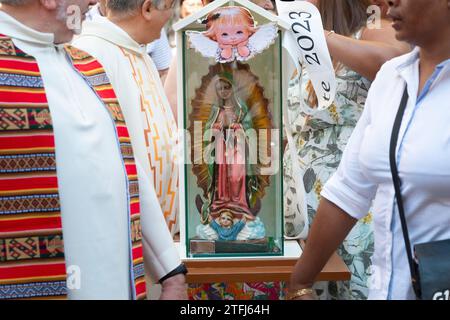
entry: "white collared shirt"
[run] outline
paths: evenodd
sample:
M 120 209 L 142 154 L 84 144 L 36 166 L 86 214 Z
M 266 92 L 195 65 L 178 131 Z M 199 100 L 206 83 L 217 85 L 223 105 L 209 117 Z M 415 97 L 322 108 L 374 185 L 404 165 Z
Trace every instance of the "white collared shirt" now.
M 147 45 L 147 52 L 153 61 L 158 71 L 162 71 L 169 68 L 172 60 L 172 54 L 171 47 L 168 40 L 166 33 L 164 29 L 162 29 L 160 38 L 154 41 Z
M 408 262 L 397 208 L 389 163 L 389 144 L 394 121 L 406 83 L 408 87 L 409 99 L 401 127 L 397 147 L 397 164 L 402 182 L 402 193 L 406 216 L 412 245 L 450 238 L 450 59 L 439 64 L 419 95 L 419 48 L 408 54 L 391 60 L 382 67 L 370 89 L 363 114 L 349 141 L 338 170 L 325 186 L 322 195 L 356 219 L 364 218 L 374 198 L 373 209 L 375 244 L 369 299 L 414 299 Z

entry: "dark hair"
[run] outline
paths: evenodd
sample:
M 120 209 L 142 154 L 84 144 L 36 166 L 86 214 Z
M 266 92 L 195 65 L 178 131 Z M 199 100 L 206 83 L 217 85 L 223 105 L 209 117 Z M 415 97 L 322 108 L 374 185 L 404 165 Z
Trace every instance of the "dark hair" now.
M 367 9 L 371 4 L 371 0 L 319 0 L 319 12 L 321 13 L 324 30 L 333 30 L 337 33 L 346 36 L 350 36 L 362 28 L 366 23 L 368 15 L 367 13 Z

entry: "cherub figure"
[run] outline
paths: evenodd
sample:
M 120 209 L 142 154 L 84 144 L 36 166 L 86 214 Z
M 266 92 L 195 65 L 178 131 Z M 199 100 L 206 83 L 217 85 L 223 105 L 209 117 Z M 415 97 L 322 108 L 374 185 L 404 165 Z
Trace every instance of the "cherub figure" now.
M 213 219 L 210 215 L 209 218 L 210 226 L 213 230 L 217 232 L 218 238 L 220 240 L 225 240 L 229 241 L 236 240 L 238 235 L 243 229 L 246 223 L 246 217 L 247 216 L 243 215 L 241 220 L 235 223 L 234 221 L 235 215 L 230 211 L 222 211 L 218 219 Z
M 223 63 L 230 62 L 234 60 L 245 61 L 251 58 L 256 54 L 261 52 L 267 48 L 273 43 L 277 36 L 277 26 L 273 22 L 260 27 L 256 27 L 254 19 L 249 10 L 243 7 L 235 6 L 229 6 L 227 7 L 222 7 L 210 13 L 203 22 L 206 23 L 207 30 L 205 32 L 187 31 L 190 40 L 191 46 L 206 57 L 214 57 L 219 62 Z
M 233 57 L 233 48 L 237 49 L 239 55 L 244 58 L 248 57 L 250 54 L 250 50 L 248 47 L 249 39 L 256 31 L 253 18 L 250 12 L 246 9 L 242 7 L 230 7 L 222 9 L 220 12 L 215 12 L 209 15 L 207 19 L 207 30 L 204 34 L 205 36 L 218 43 L 221 50 L 221 58 L 228 60 Z
M 263 239 L 265 236 L 265 227 L 261 220 L 257 216 L 256 220 L 252 217 L 246 214 L 241 215 L 233 213 L 231 210 L 223 210 L 217 215 L 209 215 L 207 219 L 207 224 L 201 224 L 197 226 L 197 236 L 202 239 L 225 241 L 235 241 Z

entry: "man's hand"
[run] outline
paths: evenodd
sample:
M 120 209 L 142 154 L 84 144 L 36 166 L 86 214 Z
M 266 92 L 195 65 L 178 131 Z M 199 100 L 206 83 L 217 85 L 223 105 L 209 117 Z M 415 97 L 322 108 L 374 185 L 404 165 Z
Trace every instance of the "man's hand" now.
M 169 278 L 162 282 L 162 290 L 160 300 L 188 300 L 187 291 L 186 278 L 184 274 L 179 274 Z

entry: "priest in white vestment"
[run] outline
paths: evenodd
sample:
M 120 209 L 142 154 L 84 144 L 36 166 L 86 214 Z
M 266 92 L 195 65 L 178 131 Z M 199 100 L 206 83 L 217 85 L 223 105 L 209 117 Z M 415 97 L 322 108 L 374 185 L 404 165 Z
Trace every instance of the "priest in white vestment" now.
M 73 45 L 97 58 L 104 67 L 116 92 L 127 122 L 133 140 L 139 141 L 139 148 L 135 148 L 135 154 L 142 164 L 146 174 L 153 183 L 165 219 L 172 235 L 178 232 L 178 168 L 176 163 L 177 141 L 177 126 L 157 71 L 153 62 L 146 52 L 146 45 L 159 37 L 162 28 L 171 16 L 173 12 L 172 7 L 175 0 L 108 0 L 107 5 L 107 18 L 99 17 L 84 23 L 81 35 L 74 40 Z
M 65 258 L 67 268 L 75 271 L 80 283 L 74 288 L 68 288 L 68 299 L 133 299 L 129 227 L 127 200 L 128 189 L 123 175 L 124 167 L 117 142 L 115 128 L 103 103 L 82 77 L 75 70 L 61 44 L 71 40 L 74 31 L 67 28 L 67 5 L 76 5 L 85 13 L 89 6 L 97 2 L 88 0 L 54 1 L 14 0 L 0 0 L 0 33 L 12 39 L 15 46 L 30 56 L 34 57 L 38 63 L 52 117 L 55 142 L 58 185 L 60 199 Z M 132 139 L 139 180 L 141 208 L 141 218 L 145 263 L 154 278 L 158 280 L 169 274 L 180 265 L 181 261 L 165 222 L 155 190 L 153 176 L 149 174 L 149 161 L 146 152 L 157 140 L 153 134 L 144 138 L 138 100 L 135 104 L 137 110 L 130 110 L 131 103 L 123 100 L 123 92 L 129 90 L 130 99 L 139 99 L 139 95 L 129 81 L 115 86 L 122 91 L 120 96 L 125 103 L 126 121 L 130 132 L 138 126 L 140 135 L 133 131 Z M 179 274 L 163 282 L 163 298 L 177 299 L 186 297 L 185 275 Z M 159 137 L 168 147 L 175 139 L 175 127 L 172 123 L 173 118 L 158 110 L 154 113 L 160 115 L 168 127 L 158 131 Z M 155 170 L 160 178 L 159 155 L 155 155 Z M 158 109 L 162 104 L 155 104 L 155 100 L 149 100 L 151 105 Z M 158 94 L 148 95 L 148 99 L 159 99 Z M 170 189 L 176 193 L 176 185 L 172 184 Z M 145 128 L 157 132 L 158 127 Z M 157 193 L 162 194 L 162 187 L 158 186 Z M 170 163 L 165 153 L 162 158 Z M 128 73 L 123 72 L 123 78 L 128 77 Z M 150 90 L 154 87 L 149 86 L 143 90 Z M 150 83 L 159 88 L 159 83 Z M 129 59 L 135 59 L 132 54 Z
M 162 29 L 160 35 L 159 39 L 157 39 L 147 45 L 147 53 L 153 61 L 157 69 L 161 79 L 164 84 L 172 59 L 172 50 L 170 46 L 168 38 L 164 29 Z M 91 21 L 99 18 L 106 15 L 106 0 L 100 0 L 97 4 L 90 9 L 86 17 L 86 21 Z

